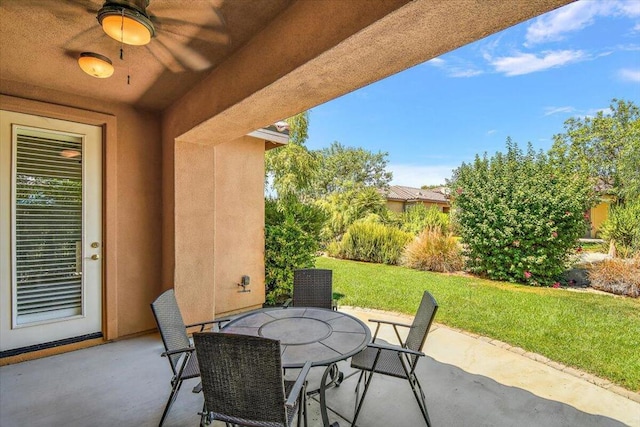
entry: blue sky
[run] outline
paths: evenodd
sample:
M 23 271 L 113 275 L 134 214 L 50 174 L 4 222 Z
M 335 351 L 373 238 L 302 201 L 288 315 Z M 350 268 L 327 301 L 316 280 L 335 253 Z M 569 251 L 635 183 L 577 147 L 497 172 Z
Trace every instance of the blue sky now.
M 581 0 L 468 45 L 312 109 L 310 113 L 308 148 L 317 149 L 329 146 L 334 141 L 353 147 L 362 147 L 374 152 L 388 152 L 388 168 L 395 175 L 391 184 L 413 186 L 443 183 L 462 162 L 472 161 L 476 153 L 504 151 L 506 138 L 510 137 L 522 147 L 531 142 L 536 149 L 549 149 L 554 135 L 563 132 L 565 120 L 573 116 L 590 116 L 601 110 L 607 111 L 612 98 L 624 99 L 640 106 L 640 1 Z

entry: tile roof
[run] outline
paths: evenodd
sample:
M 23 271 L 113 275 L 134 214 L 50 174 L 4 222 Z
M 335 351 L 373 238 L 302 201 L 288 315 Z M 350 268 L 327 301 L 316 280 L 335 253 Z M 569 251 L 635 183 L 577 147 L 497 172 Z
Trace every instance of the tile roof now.
M 397 186 L 391 186 L 386 190 L 379 190 L 387 199 L 391 200 L 414 201 L 427 201 L 444 203 L 448 203 L 448 198 L 443 192 L 423 189 L 396 185 Z

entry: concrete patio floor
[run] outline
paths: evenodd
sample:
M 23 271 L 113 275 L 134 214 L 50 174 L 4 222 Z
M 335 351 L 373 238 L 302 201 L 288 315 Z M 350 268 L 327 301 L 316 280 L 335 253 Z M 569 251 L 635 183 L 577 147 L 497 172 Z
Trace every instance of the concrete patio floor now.
M 489 342 L 481 337 L 475 337 L 435 324 L 425 344 L 426 358 L 419 363 L 417 370 L 425 391 L 432 424 L 437 427 L 450 426 L 640 426 L 640 396 L 631 392 L 624 396 L 588 381 L 576 371 L 559 369 Z M 0 425 L 4 427 L 33 426 L 156 426 L 169 393 L 170 370 L 166 360 L 160 356 L 162 345 L 158 335 L 152 334 L 46 358 L 0 367 Z M 425 425 L 407 382 L 398 379 L 375 376 L 358 422 L 361 427 L 391 426 L 404 427 Z M 199 420 L 197 413 L 202 408 L 202 395 L 190 393 L 198 380 L 185 382 L 164 426 L 197 426 Z M 327 393 L 331 421 L 338 421 L 342 427 L 351 425 L 341 417 L 349 418 L 353 415 L 354 391 L 357 375 L 353 375 Z M 363 319 L 378 318 L 409 322 L 411 318 L 385 313 L 342 307 L 341 310 Z M 309 426 L 320 426 L 319 405 L 316 399 L 309 399 Z M 318 384 L 322 368 L 311 370 L 310 387 Z M 391 328 L 380 336 L 386 341 L 395 342 Z M 352 372 L 346 362 L 340 368 L 348 375 Z

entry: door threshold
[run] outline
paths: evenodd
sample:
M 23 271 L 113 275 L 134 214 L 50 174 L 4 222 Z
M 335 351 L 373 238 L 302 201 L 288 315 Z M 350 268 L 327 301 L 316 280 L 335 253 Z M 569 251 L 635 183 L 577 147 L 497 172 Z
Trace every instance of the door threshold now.
M 29 346 L 3 351 L 0 352 L 0 366 L 12 364 L 44 357 L 76 350 L 101 344 L 107 342 L 103 337 L 102 332 L 99 332 L 60 340 Z

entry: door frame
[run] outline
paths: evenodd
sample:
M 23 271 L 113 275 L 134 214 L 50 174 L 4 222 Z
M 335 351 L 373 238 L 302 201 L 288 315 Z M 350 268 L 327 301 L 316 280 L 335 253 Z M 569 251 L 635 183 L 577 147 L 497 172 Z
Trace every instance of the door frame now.
M 117 178 L 117 120 L 114 115 L 36 101 L 0 94 L 0 109 L 21 113 L 81 123 L 101 127 L 103 140 L 102 149 L 102 229 L 103 241 L 102 254 L 103 260 L 102 281 L 103 285 L 102 296 L 102 326 L 103 340 L 111 340 L 118 337 L 117 285 Z

